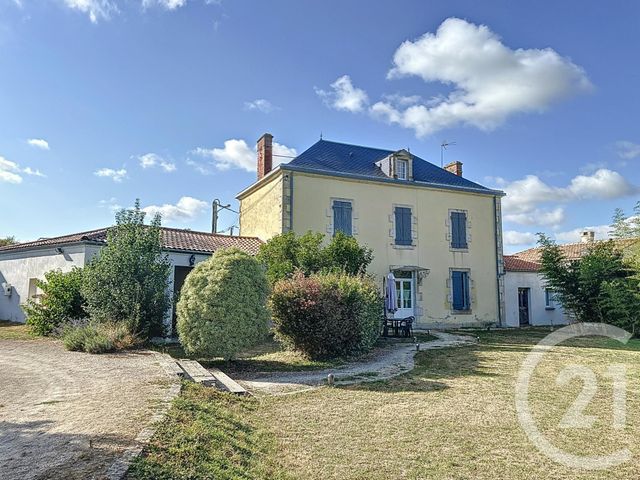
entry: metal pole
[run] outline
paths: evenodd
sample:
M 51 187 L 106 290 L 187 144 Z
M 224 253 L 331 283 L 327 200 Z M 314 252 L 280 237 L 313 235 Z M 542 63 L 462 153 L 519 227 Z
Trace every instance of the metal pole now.
M 212 203 L 212 232 L 213 234 L 217 233 L 218 211 L 218 206 L 220 203 L 218 199 L 215 199 Z

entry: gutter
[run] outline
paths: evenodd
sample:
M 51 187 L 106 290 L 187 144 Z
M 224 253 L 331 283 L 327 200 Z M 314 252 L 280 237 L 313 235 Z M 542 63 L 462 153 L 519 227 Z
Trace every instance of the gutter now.
M 495 246 L 496 260 L 496 280 L 497 294 L 498 326 L 502 326 L 502 308 L 500 285 L 500 279 L 501 275 L 500 270 L 500 257 L 498 237 L 498 222 L 497 215 L 498 211 L 497 204 L 498 200 L 498 196 L 494 196 L 493 209 Z

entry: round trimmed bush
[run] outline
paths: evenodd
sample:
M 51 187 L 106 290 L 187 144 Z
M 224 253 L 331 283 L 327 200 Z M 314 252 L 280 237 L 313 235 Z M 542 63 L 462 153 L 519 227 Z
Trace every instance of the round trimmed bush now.
M 262 267 L 253 257 L 237 249 L 218 250 L 210 259 L 197 265 L 187 277 L 181 292 L 177 307 L 177 328 L 181 343 L 188 354 L 209 357 L 222 357 L 228 360 L 244 349 L 254 346 L 264 339 L 268 331 L 269 314 L 266 305 L 269 290 L 267 281 Z
M 319 274 L 307 277 L 299 273 L 292 278 L 277 282 L 272 293 L 270 303 L 276 336 L 285 346 L 299 351 L 312 358 L 329 358 L 358 355 L 371 349 L 380 335 L 382 302 L 377 286 L 371 278 L 364 276 L 354 276 L 341 273 L 333 273 Z

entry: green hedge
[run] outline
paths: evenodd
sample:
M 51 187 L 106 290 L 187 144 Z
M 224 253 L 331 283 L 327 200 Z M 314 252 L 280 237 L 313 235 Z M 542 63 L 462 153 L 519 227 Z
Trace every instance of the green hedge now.
M 380 333 L 381 323 L 382 302 L 377 285 L 367 276 L 352 276 L 342 273 L 315 274 L 309 278 L 299 273 L 292 278 L 277 282 L 272 293 L 270 303 L 276 337 L 287 347 L 300 351 L 312 358 L 330 358 L 357 355 L 370 350 L 374 345 Z
M 269 289 L 263 268 L 254 258 L 237 249 L 218 250 L 209 260 L 197 265 L 187 278 L 182 288 L 177 308 L 177 328 L 182 345 L 187 353 L 207 357 L 220 357 L 231 359 L 240 351 L 255 345 L 264 339 L 268 331 L 268 322 L 269 316 L 266 304 Z

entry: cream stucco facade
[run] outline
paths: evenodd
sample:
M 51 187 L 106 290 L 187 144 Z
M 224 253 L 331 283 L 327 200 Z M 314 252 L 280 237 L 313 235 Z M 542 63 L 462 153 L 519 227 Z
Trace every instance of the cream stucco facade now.
M 311 231 L 323 232 L 329 239 L 334 231 L 332 206 L 333 200 L 346 200 L 352 204 L 352 234 L 359 242 L 372 248 L 374 259 L 368 270 L 383 287 L 383 278 L 391 271 L 411 279 L 412 312 L 421 327 L 503 324 L 502 248 L 501 233 L 500 195 L 428 186 L 408 181 L 384 181 L 302 171 L 283 165 L 238 195 L 240 203 L 240 235 L 257 236 L 265 241 L 276 234 L 291 230 L 299 234 Z M 471 307 L 467 312 L 454 311 L 452 307 L 451 269 L 468 271 Z M 398 206 L 411 208 L 411 245 L 395 245 L 394 208 Z M 451 249 L 451 234 L 450 215 L 452 211 L 464 211 L 467 221 L 467 249 Z

